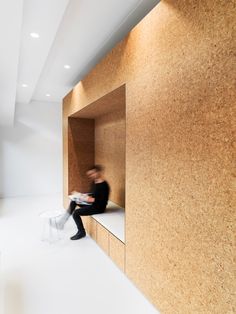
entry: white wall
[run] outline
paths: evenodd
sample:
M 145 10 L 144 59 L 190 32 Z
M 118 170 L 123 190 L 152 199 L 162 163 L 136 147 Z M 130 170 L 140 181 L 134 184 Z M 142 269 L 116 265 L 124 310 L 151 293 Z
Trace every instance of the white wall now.
M 22 196 L 35 195 L 43 195 L 62 192 L 62 121 L 61 104 L 55 103 L 32 102 L 26 105 L 17 103 L 15 117 L 15 127 L 0 127 L 0 197 Z

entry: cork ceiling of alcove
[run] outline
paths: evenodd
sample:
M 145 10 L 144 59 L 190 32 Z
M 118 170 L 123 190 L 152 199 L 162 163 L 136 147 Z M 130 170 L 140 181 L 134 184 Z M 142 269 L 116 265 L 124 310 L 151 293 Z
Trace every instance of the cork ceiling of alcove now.
M 96 118 L 115 111 L 120 110 L 125 108 L 125 85 L 123 85 L 103 96 L 85 107 L 75 113 L 75 114 L 71 115 L 71 117 L 76 118 L 85 118 L 94 119 Z

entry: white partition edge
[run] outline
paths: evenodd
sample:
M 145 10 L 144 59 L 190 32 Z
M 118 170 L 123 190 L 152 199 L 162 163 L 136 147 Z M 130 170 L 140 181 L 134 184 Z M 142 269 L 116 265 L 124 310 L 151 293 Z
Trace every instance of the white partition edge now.
M 2 254 L 0 251 L 0 314 L 4 314 L 4 310 L 5 306 L 4 305 L 4 282 L 3 265 L 2 258 Z

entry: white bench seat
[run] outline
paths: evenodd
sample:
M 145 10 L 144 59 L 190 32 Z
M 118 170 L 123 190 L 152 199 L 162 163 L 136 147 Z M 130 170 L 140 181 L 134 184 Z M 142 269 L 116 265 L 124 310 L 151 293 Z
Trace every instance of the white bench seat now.
M 103 226 L 120 240 L 124 243 L 125 241 L 125 212 L 124 208 L 121 207 L 111 201 L 109 201 L 105 213 L 93 215 L 92 216 L 95 220 Z

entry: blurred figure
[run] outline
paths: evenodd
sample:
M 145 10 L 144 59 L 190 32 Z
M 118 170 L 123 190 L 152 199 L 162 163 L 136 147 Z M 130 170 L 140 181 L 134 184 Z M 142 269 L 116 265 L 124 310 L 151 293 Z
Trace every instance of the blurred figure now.
M 71 240 L 77 240 L 81 238 L 86 236 L 86 234 L 81 217 L 81 216 L 85 216 L 103 213 L 105 211 L 109 197 L 110 189 L 108 182 L 104 179 L 103 174 L 103 167 L 100 165 L 95 165 L 86 172 L 88 179 L 92 182 L 91 189 L 90 193 L 84 194 L 74 191 L 72 194 L 71 201 L 69 207 L 64 215 L 59 219 L 58 224 L 58 228 L 63 229 L 66 222 L 72 214 L 78 229 L 77 233 L 71 237 Z

